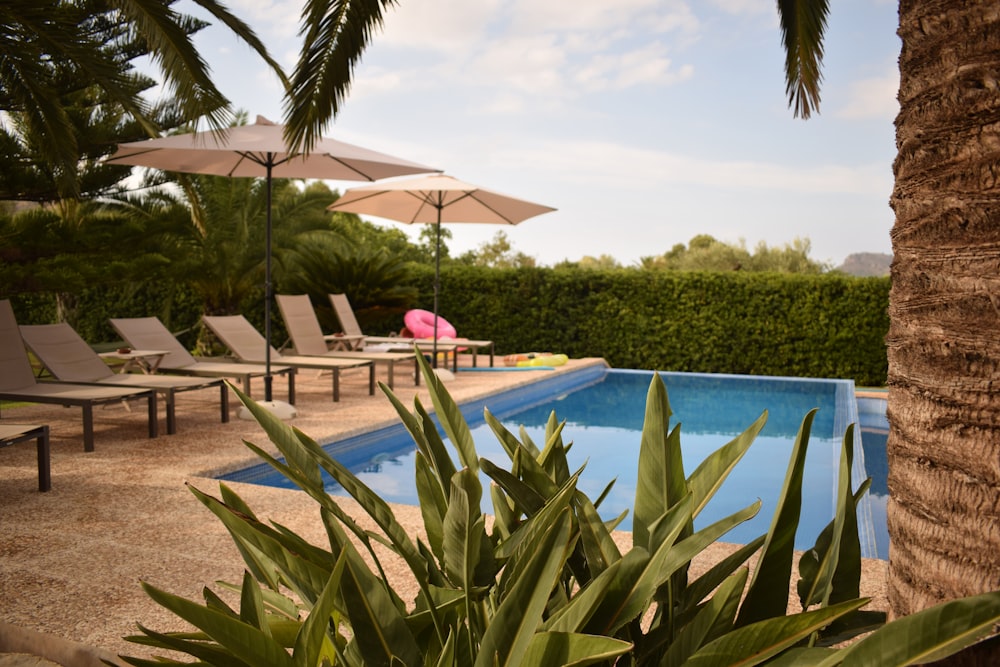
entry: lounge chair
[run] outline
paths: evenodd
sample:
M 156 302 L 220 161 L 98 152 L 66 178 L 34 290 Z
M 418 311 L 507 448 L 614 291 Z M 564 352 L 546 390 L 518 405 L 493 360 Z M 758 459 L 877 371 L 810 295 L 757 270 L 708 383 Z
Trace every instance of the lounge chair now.
M 12 425 L 0 425 L 0 447 L 7 446 L 30 440 L 36 440 L 39 492 L 45 492 L 51 490 L 50 451 L 49 428 L 47 425 Z
M 160 372 L 201 377 L 238 379 L 242 381 L 243 393 L 251 396 L 251 378 L 262 377 L 266 374 L 266 369 L 263 365 L 199 360 L 191 354 L 157 317 L 144 318 L 113 318 L 109 320 L 112 326 L 133 349 L 164 350 L 169 352 L 160 363 L 158 368 Z M 286 374 L 288 381 L 288 403 L 295 405 L 295 387 L 294 382 L 296 369 L 288 366 L 271 365 L 271 375 Z
M 345 344 L 361 349 L 368 344 L 394 344 L 403 343 L 416 346 L 423 351 L 429 351 L 433 346 L 433 340 L 408 337 L 387 336 L 389 337 L 371 336 L 363 334 L 355 316 L 353 309 L 346 294 L 330 294 L 329 297 L 335 313 L 343 329 Z M 442 352 L 442 345 L 455 345 L 459 346 L 456 351 L 466 348 L 470 349 L 474 352 L 472 356 L 473 366 L 477 366 L 478 361 L 476 352 L 481 349 L 488 349 L 490 357 L 490 366 L 494 366 L 494 341 L 486 340 L 475 340 L 462 338 L 454 340 L 438 339 L 438 350 Z M 454 365 L 457 369 L 457 353 L 454 357 Z
M 148 420 L 149 438 L 158 436 L 156 394 L 153 390 L 134 388 L 99 386 L 88 386 L 58 382 L 38 382 L 36 378 L 22 340 L 13 310 L 9 300 L 0 300 L 0 400 L 49 404 L 78 407 L 82 408 L 84 449 L 88 453 L 94 451 L 93 407 L 97 405 L 106 405 L 132 399 L 145 399 L 148 404 Z
M 241 363 L 264 363 L 267 347 L 264 337 L 241 315 L 233 316 L 203 316 L 204 323 Z M 270 356 L 273 363 L 286 366 L 332 372 L 333 378 L 333 401 L 340 401 L 340 372 L 345 369 L 369 368 L 369 395 L 375 395 L 375 374 L 374 363 L 370 360 L 283 355 L 270 346 Z
M 179 392 L 206 389 L 219 389 L 221 421 L 225 423 L 229 421 L 228 388 L 222 380 L 150 374 L 115 373 L 72 327 L 65 323 L 44 325 L 22 325 L 20 329 L 21 335 L 28 347 L 55 379 L 62 382 L 108 386 L 121 386 L 154 390 L 163 395 L 166 403 L 167 434 L 176 433 L 175 395 Z
M 419 385 L 420 374 L 417 369 L 416 354 L 412 344 L 396 343 L 396 351 L 387 347 L 381 350 L 367 349 L 331 349 L 324 336 L 308 295 L 276 295 L 277 302 L 297 355 L 353 359 L 365 359 L 387 365 L 388 387 L 394 388 L 394 370 L 396 362 L 408 362 L 414 365 L 414 384 Z

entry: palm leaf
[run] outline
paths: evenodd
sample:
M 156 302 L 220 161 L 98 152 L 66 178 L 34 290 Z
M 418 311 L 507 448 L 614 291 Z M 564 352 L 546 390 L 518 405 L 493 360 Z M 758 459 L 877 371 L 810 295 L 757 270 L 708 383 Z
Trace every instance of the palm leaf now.
M 747 625 L 725 635 L 701 648 L 685 662 L 685 667 L 713 667 L 717 666 L 748 667 L 762 663 L 803 640 L 840 617 L 850 613 L 867 604 L 869 600 L 855 600 L 791 616 L 772 618 Z
M 576 667 L 608 661 L 629 651 L 632 647 L 632 643 L 612 638 L 589 635 L 565 633 L 541 632 L 532 637 L 522 663 L 526 665 L 546 665 L 566 667 Z
M 347 562 L 346 556 L 342 554 L 336 562 L 326 585 L 296 637 L 293 653 L 293 660 L 299 665 L 307 665 L 336 664 L 334 645 L 330 640 L 327 633 L 339 594 L 342 576 Z
M 253 667 L 294 667 L 294 663 L 284 648 L 260 630 L 220 612 L 209 609 L 180 597 L 170 594 L 144 582 L 142 587 L 154 601 L 201 630 L 238 658 Z
M 714 595 L 700 610 L 691 622 L 684 625 L 675 639 L 670 645 L 660 664 L 664 667 L 680 667 L 690 656 L 707 643 L 713 641 L 731 629 L 734 623 L 740 600 L 749 572 L 746 568 L 742 568 L 727 578 Z
M 307 0 L 302 12 L 303 40 L 300 54 L 284 104 L 289 131 L 286 137 L 292 146 L 308 152 L 320 137 L 320 132 L 337 114 L 349 90 L 354 66 L 360 59 L 373 34 L 381 28 L 383 19 L 382 12 L 393 4 L 393 0 Z
M 693 607 L 703 600 L 740 566 L 761 547 L 765 539 L 763 535 L 741 547 L 712 567 L 700 577 L 688 585 L 678 603 L 682 614 L 688 609 Z
M 828 0 L 778 0 L 777 4 L 783 44 L 786 57 L 785 64 L 786 92 L 795 116 L 807 119 L 819 108 L 822 60 L 824 55 L 823 40 L 829 8 Z
M 458 454 L 461 465 L 468 468 L 478 476 L 479 470 L 479 464 L 474 442 L 468 425 L 461 411 L 423 355 L 417 354 L 417 361 L 426 383 L 439 422 Z
M 1000 590 L 943 603 L 893 621 L 846 649 L 842 657 L 846 664 L 877 664 L 881 667 L 889 667 L 936 662 L 960 650 L 991 634 L 1000 620 Z
M 508 667 L 521 664 L 534 635 L 540 624 L 549 596 L 564 565 L 568 549 L 571 522 L 569 512 L 564 510 L 558 520 L 537 544 L 537 549 L 529 555 L 528 565 L 497 609 L 481 641 L 475 663 L 475 667 Z
M 648 389 L 637 471 L 636 490 L 633 514 L 633 544 L 653 551 L 650 533 L 652 524 L 675 505 L 687 492 L 678 430 L 668 435 L 669 419 L 672 414 L 663 380 L 655 373 Z
M 801 509 L 802 478 L 811 426 L 816 410 L 814 409 L 805 416 L 796 437 L 783 486 L 762 553 L 741 610 L 737 625 L 742 626 L 767 618 L 784 615 L 787 610 L 787 590 L 790 582 L 795 535 L 797 531 Z
M 452 490 L 443 528 L 443 561 L 444 571 L 454 586 L 465 591 L 467 596 L 471 596 L 478 586 L 476 572 L 479 567 L 482 553 L 482 541 L 485 537 L 485 527 L 482 513 L 480 508 L 481 488 L 478 477 L 470 471 L 466 469 L 458 472 L 452 479 Z M 468 597 L 467 604 L 472 606 L 472 598 Z

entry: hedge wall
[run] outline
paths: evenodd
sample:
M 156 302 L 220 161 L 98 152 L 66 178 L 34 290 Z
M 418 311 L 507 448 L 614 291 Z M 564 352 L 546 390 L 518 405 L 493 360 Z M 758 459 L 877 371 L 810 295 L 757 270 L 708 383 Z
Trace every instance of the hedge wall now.
M 886 382 L 887 362 L 884 340 L 888 327 L 889 278 L 858 278 L 833 274 L 817 276 L 749 273 L 709 273 L 532 269 L 484 270 L 471 267 L 446 267 L 441 272 L 440 311 L 464 337 L 494 339 L 499 353 L 538 351 L 564 352 L 572 357 L 603 356 L 612 367 L 747 374 L 850 378 L 862 386 L 881 386 Z M 422 270 L 414 277 L 421 293 L 419 306 L 430 310 L 433 302 L 433 272 Z
M 857 278 L 833 274 L 814 276 L 780 274 L 570 270 L 543 268 L 507 270 L 452 266 L 441 268 L 440 312 L 463 336 L 495 340 L 497 354 L 537 351 L 563 352 L 573 357 L 604 357 L 612 367 L 746 374 L 850 378 L 862 386 L 883 386 L 888 368 L 884 340 L 888 328 L 889 278 Z M 198 304 L 187 289 L 158 285 L 149 289 L 121 288 L 79 294 L 75 327 L 91 343 L 114 340 L 106 318 L 157 315 L 175 331 L 189 331 L 186 343 L 191 347 L 200 315 Z M 13 299 L 21 323 L 53 321 L 51 299 Z M 433 269 L 418 266 L 411 278 L 421 293 L 414 307 L 433 309 Z M 381 335 L 403 327 L 399 314 L 360 322 L 365 332 Z M 262 331 L 263 307 L 260 298 L 246 304 L 244 314 Z M 280 345 L 285 338 L 283 323 L 274 307 L 274 342 Z

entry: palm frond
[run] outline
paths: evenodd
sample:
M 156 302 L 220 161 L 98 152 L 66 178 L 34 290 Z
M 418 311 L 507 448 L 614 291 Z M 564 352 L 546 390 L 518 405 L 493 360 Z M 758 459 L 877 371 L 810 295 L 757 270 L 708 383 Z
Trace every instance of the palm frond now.
M 819 110 L 820 98 L 820 86 L 822 79 L 823 40 L 829 9 L 828 0 L 777 0 L 783 45 L 786 53 L 785 71 L 786 77 L 786 92 L 795 116 L 806 119 Z
M 303 47 L 284 104 L 287 127 L 286 139 L 295 149 L 308 152 L 320 137 L 323 127 L 337 114 L 350 87 L 353 70 L 375 31 L 381 28 L 383 21 L 383 10 L 395 4 L 395 0 L 308 0 L 303 10 L 302 25 Z

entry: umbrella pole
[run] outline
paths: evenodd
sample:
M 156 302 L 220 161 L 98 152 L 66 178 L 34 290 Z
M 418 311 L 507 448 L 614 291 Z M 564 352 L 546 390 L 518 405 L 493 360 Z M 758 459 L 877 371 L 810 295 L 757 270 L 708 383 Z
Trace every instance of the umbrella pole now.
M 434 336 L 432 348 L 433 352 L 432 363 L 432 367 L 436 369 L 438 365 L 438 352 L 437 348 L 438 334 L 438 298 L 440 282 L 440 260 L 441 238 L 441 212 L 442 208 L 440 205 L 436 208 L 438 217 L 436 229 L 435 272 L 434 295 L 434 325 L 433 336 Z
M 266 168 L 266 209 L 265 250 L 265 370 L 264 380 L 265 400 L 268 404 L 272 401 L 271 348 L 271 306 L 272 298 L 271 265 L 272 221 L 271 204 L 272 172 L 273 156 L 269 153 Z

